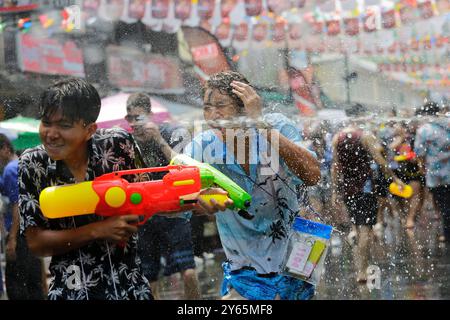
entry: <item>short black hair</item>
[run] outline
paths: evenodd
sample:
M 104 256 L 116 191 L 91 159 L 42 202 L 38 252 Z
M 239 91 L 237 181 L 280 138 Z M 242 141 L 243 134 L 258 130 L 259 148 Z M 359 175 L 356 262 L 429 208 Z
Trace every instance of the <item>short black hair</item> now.
M 94 86 L 83 79 L 75 78 L 71 78 L 58 81 L 45 90 L 40 97 L 39 114 L 41 118 L 49 118 L 56 112 L 61 109 L 64 117 L 71 121 L 75 121 L 84 120 L 87 124 L 96 122 L 101 109 L 101 100 L 97 90 L 96 90 Z
M 146 112 L 150 113 L 151 111 L 151 99 L 147 94 L 143 93 L 133 93 L 128 97 L 126 107 L 128 111 L 137 107 L 143 108 Z
M 1 149 L 5 146 L 13 153 L 14 153 L 14 149 L 11 143 L 11 142 L 5 134 L 0 133 L 0 149 Z
M 250 84 L 248 80 L 241 73 L 233 71 L 224 71 L 217 73 L 210 76 L 202 90 L 202 97 L 204 97 L 207 89 L 216 89 L 223 94 L 229 96 L 236 102 L 240 109 L 244 109 L 244 104 L 240 98 L 236 94 L 232 92 L 233 88 L 230 84 L 234 81 L 238 81 L 243 83 Z
M 415 114 L 424 116 L 426 115 L 430 115 L 432 116 L 437 114 L 440 110 L 439 106 L 436 102 L 430 101 L 426 103 L 417 110 L 416 110 Z

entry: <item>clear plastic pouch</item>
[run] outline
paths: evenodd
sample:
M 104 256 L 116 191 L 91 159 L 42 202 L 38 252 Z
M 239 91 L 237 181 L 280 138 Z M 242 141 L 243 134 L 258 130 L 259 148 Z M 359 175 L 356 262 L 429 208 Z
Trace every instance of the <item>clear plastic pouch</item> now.
M 294 222 L 293 227 L 293 231 L 289 239 L 288 248 L 287 252 L 282 264 L 281 272 L 286 275 L 300 279 L 314 285 L 318 284 L 322 275 L 324 262 L 330 245 L 330 239 L 333 228 L 331 226 L 297 217 Z

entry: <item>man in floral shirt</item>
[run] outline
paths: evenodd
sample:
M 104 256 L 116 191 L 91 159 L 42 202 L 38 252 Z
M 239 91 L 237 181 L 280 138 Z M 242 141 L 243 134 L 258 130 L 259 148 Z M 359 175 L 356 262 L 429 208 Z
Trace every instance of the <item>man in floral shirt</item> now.
M 91 180 L 106 173 L 119 170 L 133 169 L 139 166 L 140 154 L 134 141 L 128 133 L 120 129 L 109 129 L 97 130 L 96 122 L 100 109 L 100 98 L 95 88 L 84 80 L 76 79 L 59 81 L 42 94 L 40 104 L 41 123 L 39 129 L 42 145 L 25 151 L 19 159 L 19 207 L 21 218 L 21 232 L 25 234 L 31 251 L 38 256 L 52 256 L 50 267 L 52 279 L 49 289 L 49 299 L 74 299 L 78 300 L 97 299 L 151 299 L 152 295 L 147 279 L 141 274 L 140 261 L 136 253 L 137 245 L 137 215 L 129 215 L 104 218 L 93 214 L 81 216 L 49 220 L 44 217 L 39 207 L 39 195 L 44 188 L 56 185 L 62 185 Z M 213 210 L 224 210 L 225 206 L 213 205 Z

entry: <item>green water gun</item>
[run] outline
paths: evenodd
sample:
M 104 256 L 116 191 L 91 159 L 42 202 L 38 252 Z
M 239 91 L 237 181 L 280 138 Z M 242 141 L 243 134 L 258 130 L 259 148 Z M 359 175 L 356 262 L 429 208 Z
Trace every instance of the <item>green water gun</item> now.
M 214 185 L 218 186 L 228 192 L 228 196 L 234 203 L 230 209 L 237 209 L 240 216 L 249 220 L 255 217 L 247 211 L 251 204 L 251 196 L 232 180 L 217 169 L 208 164 L 200 162 L 186 155 L 180 154 L 171 159 L 170 165 L 181 165 L 194 166 L 199 168 L 201 173 L 203 187 L 210 187 Z

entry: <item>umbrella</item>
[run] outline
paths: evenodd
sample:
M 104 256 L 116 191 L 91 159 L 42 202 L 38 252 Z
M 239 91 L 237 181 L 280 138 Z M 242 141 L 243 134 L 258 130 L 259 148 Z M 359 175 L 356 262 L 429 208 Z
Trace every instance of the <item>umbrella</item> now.
M 39 133 L 39 125 L 40 121 L 33 118 L 18 116 L 17 117 L 0 122 L 0 132 L 9 132 L 9 136 L 6 134 L 11 141 L 13 146 L 17 150 L 22 150 L 36 146 L 41 144 Z
M 125 119 L 126 113 L 126 104 L 128 97 L 131 95 L 127 93 L 120 93 L 102 99 L 101 104 L 102 104 L 99 116 L 96 122 L 99 128 L 103 128 L 120 127 L 130 132 L 132 131 L 128 123 Z M 165 121 L 171 120 L 171 116 L 169 112 L 162 104 L 155 100 L 156 99 L 151 98 L 152 110 L 153 115 L 154 115 L 152 119 L 155 123 L 159 124 Z

